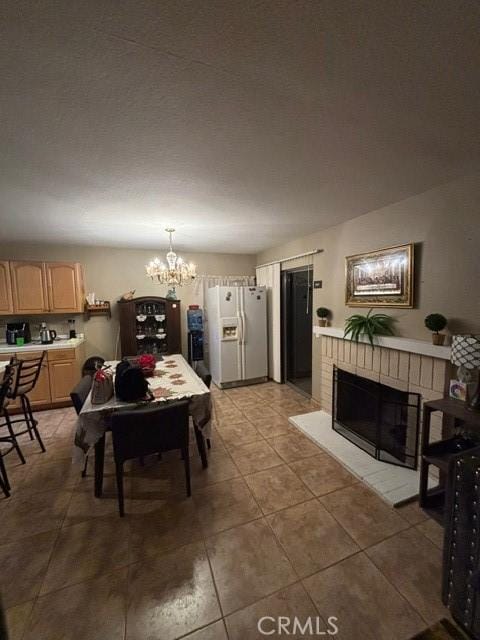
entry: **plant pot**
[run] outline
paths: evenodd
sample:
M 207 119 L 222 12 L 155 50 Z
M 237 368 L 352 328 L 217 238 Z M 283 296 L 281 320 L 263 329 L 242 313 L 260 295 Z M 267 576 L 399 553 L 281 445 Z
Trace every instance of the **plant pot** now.
M 443 334 L 437 333 L 433 333 L 432 336 L 432 341 L 433 345 L 441 346 L 444 344 L 446 336 Z
M 322 327 L 326 327 L 327 325 L 327 318 L 318 318 L 319 326 Z

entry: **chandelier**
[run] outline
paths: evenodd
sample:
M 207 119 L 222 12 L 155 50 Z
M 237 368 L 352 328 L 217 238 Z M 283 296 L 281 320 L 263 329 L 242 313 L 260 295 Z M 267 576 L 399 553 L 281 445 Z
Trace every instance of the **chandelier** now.
M 176 286 L 181 286 L 190 282 L 196 277 L 196 266 L 192 263 L 187 263 L 173 251 L 172 242 L 172 235 L 176 229 L 170 228 L 164 229 L 169 235 L 169 250 L 166 256 L 166 264 L 156 257 L 145 266 L 147 276 L 156 281 L 160 284 L 164 284 Z

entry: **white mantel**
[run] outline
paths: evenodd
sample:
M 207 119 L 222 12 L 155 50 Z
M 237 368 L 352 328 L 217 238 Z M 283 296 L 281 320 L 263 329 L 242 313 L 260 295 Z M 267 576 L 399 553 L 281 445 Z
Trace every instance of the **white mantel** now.
M 408 338 L 389 336 L 376 336 L 374 341 L 377 346 L 433 357 L 446 360 L 450 360 L 451 354 L 451 346 L 436 346 L 429 342 Z M 351 337 L 344 337 L 344 329 L 335 327 L 327 327 L 313 326 L 313 333 L 317 338 L 323 335 L 340 339 L 351 340 Z M 367 336 L 360 336 L 359 342 L 370 344 Z

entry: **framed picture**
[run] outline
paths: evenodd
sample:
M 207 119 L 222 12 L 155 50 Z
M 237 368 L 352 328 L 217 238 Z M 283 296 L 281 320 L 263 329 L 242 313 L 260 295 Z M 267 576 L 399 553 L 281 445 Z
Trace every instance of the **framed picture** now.
M 386 307 L 394 306 L 409 308 L 413 307 L 413 244 L 406 244 L 387 248 L 371 252 L 346 257 L 346 293 L 345 300 L 347 306 Z

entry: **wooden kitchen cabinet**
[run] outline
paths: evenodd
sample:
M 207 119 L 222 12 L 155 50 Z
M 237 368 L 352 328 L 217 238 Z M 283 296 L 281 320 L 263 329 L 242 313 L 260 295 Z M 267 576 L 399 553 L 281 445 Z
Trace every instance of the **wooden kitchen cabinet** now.
M 70 393 L 81 377 L 81 368 L 85 359 L 85 344 L 83 343 L 74 348 L 50 349 L 46 347 L 46 354 L 42 363 L 42 368 L 34 388 L 28 395 L 34 410 L 67 406 L 71 405 Z M 18 347 L 16 352 L 5 352 L 0 354 L 0 360 L 5 361 L 16 355 L 19 360 L 25 360 L 36 359 L 41 356 L 42 350 L 30 351 L 25 351 Z M 9 405 L 9 410 L 13 413 L 18 413 L 20 409 L 20 403 L 18 401 Z
M 0 313 L 4 313 L 6 314 L 13 313 L 13 302 L 10 269 L 9 261 L 0 261 Z
M 84 296 L 84 283 L 82 266 L 78 263 L 60 262 L 12 261 L 0 261 L 0 315 L 17 314 L 24 314 L 29 315 L 51 313 L 79 313 L 83 312 Z
M 81 375 L 81 368 L 84 355 L 84 346 L 82 345 L 76 349 L 47 350 L 50 385 L 51 400 L 52 404 L 58 403 L 71 402 L 70 393 L 79 380 Z
M 70 401 L 70 393 L 78 381 L 78 365 L 75 360 L 68 360 L 66 361 L 59 361 L 49 362 L 48 368 L 49 372 L 50 382 L 51 399 L 52 403 Z
M 10 264 L 11 279 L 14 313 L 32 314 L 49 312 L 48 297 L 45 273 L 45 264 L 41 262 L 13 261 Z
M 82 271 L 79 263 L 46 263 L 45 268 L 48 293 L 48 301 L 49 311 L 55 313 L 77 313 L 83 311 L 83 301 L 84 297 Z

